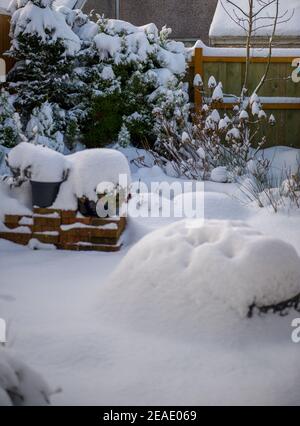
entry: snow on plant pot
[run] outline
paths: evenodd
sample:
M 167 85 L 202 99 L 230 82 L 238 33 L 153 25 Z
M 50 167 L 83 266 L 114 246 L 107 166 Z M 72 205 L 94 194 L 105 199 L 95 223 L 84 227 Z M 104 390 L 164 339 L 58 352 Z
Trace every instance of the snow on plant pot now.
M 197 333 L 201 326 L 217 328 L 233 322 L 238 323 L 254 312 L 254 305 L 260 310 L 273 306 L 281 306 L 282 311 L 289 307 L 297 307 L 296 300 L 300 294 L 300 259 L 293 247 L 285 242 L 261 234 L 241 222 L 208 221 L 202 226 L 195 220 L 178 222 L 149 234 L 134 246 L 123 260 L 102 291 L 101 300 L 106 304 L 106 298 L 114 302 L 107 314 L 121 323 L 128 322 L 135 327 L 139 327 L 171 331 L 185 335 L 193 330 Z
M 48 207 L 52 205 L 55 200 L 60 187 L 61 183 L 67 179 L 69 174 L 70 166 L 65 156 L 46 147 L 23 142 L 18 145 L 10 151 L 6 158 L 6 162 L 12 173 L 16 187 L 22 185 L 25 181 L 30 180 L 32 188 L 32 205 L 40 207 Z
M 125 156 L 117 150 L 109 149 L 91 149 L 72 154 L 69 158 L 72 168 L 70 179 L 77 198 L 79 211 L 84 215 L 98 216 L 97 209 L 97 204 L 102 196 L 107 196 L 109 192 L 101 190 L 101 186 L 118 192 L 118 194 L 122 194 L 122 198 L 127 198 L 131 181 L 129 164 Z

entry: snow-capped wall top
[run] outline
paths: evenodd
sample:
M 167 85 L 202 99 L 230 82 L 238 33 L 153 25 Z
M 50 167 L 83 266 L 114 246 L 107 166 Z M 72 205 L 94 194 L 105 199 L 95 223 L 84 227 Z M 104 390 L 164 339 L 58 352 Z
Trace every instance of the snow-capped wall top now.
M 234 22 L 233 19 L 236 20 L 235 16 L 244 17 L 238 9 L 225 1 L 219 0 L 211 26 L 209 35 L 211 38 L 216 37 L 234 37 L 245 36 L 246 31 Z M 299 0 L 280 0 L 279 5 L 281 19 L 280 17 L 276 33 L 277 36 L 288 37 L 296 37 L 300 35 L 300 28 L 299 24 L 300 18 L 300 7 Z M 257 30 L 255 33 L 256 36 L 268 36 L 272 33 L 273 27 L 270 23 L 272 23 L 271 17 L 275 16 L 275 10 L 276 2 L 272 4 L 263 10 L 260 16 L 265 18 L 258 21 L 256 25 Z M 246 11 L 248 10 L 248 0 L 238 0 L 239 7 Z M 257 12 L 261 7 L 256 0 L 255 9 Z
M 49 36 L 46 32 L 51 31 L 51 38 L 52 42 L 61 39 L 64 43 L 66 50 L 66 54 L 73 55 L 79 51 L 80 47 L 80 40 L 79 38 L 66 23 L 64 15 L 52 8 L 52 1 L 47 0 L 49 4 L 45 7 L 38 7 L 29 0 L 26 5 L 16 10 L 13 14 L 11 24 L 11 33 L 15 41 L 19 34 L 35 34 L 41 37 L 42 41 L 46 41 Z M 11 5 L 11 11 L 15 10 L 15 1 L 13 1 Z
M 246 57 L 246 48 L 242 48 L 236 47 L 237 48 L 219 47 L 211 47 L 207 46 L 199 39 L 192 48 L 188 48 L 188 56 L 190 60 L 193 55 L 196 48 L 202 48 L 204 56 L 213 57 L 224 57 L 228 56 L 233 57 Z M 271 51 L 274 57 L 294 57 L 296 58 L 300 56 L 300 48 L 275 48 Z M 265 48 L 250 48 L 250 55 L 253 57 L 268 57 L 269 53 L 269 49 Z

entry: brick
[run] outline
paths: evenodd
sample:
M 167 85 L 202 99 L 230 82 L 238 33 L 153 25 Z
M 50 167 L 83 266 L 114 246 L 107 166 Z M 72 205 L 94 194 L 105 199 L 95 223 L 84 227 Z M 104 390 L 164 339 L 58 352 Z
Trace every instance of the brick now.
M 59 235 L 55 236 L 53 235 L 41 234 L 37 233 L 33 233 L 32 238 L 34 238 L 41 242 L 41 243 L 48 244 L 58 244 L 59 242 Z
M 90 225 L 91 223 L 91 218 L 89 217 L 79 218 L 73 217 L 64 217 L 62 216 L 61 224 L 64 225 L 69 225 L 79 223 L 87 225 Z
M 17 244 L 23 245 L 27 245 L 31 238 L 32 238 L 32 234 L 15 233 L 1 232 L 0 233 L 0 238 L 2 238 L 13 242 Z
M 18 222 L 14 223 L 8 222 L 5 221 L 4 223 L 7 228 L 12 229 L 18 228 L 20 225 L 19 226 Z
M 21 226 L 25 226 L 29 228 L 32 228 L 32 225 L 28 225 L 28 224 L 21 225 L 20 222 L 23 218 L 30 219 L 32 220 L 32 216 L 26 215 L 23 216 L 19 215 L 6 215 L 5 218 L 4 223 L 8 229 L 14 229 Z
M 57 214 L 61 215 L 61 210 L 57 209 L 46 208 L 42 208 L 34 207 L 33 209 L 33 213 L 39 215 L 47 215 L 55 213 L 59 213 Z
M 64 219 L 68 219 L 72 218 L 72 219 L 76 217 L 77 211 L 69 210 L 63 210 L 59 213 L 61 214 L 61 218 Z
M 84 242 L 90 242 L 91 236 L 91 234 L 89 230 L 79 229 L 78 230 L 62 231 L 61 230 L 60 237 L 60 242 L 65 243 L 76 243 L 81 241 Z
M 4 220 L 5 224 L 9 224 L 9 225 L 11 224 L 15 225 L 16 224 L 17 226 L 20 220 L 21 220 L 23 216 L 21 215 L 5 215 L 5 219 Z M 31 216 L 27 216 L 25 217 L 29 217 Z
M 120 238 L 113 238 L 95 237 L 91 237 L 90 240 L 91 243 L 94 244 L 99 244 L 116 245 L 118 243 L 119 239 Z
M 44 230 L 55 230 L 55 228 L 58 230 L 61 224 L 61 219 L 59 218 L 55 218 L 43 217 L 37 216 L 39 217 L 34 217 L 34 227 L 39 226 L 46 228 L 48 228 Z
M 119 236 L 119 231 L 118 229 L 114 230 L 108 229 L 101 229 L 93 228 L 95 229 L 91 229 L 91 237 L 106 238 L 118 238 Z
M 118 225 L 120 221 L 120 219 L 104 218 L 97 218 L 91 217 L 90 225 L 91 224 L 93 226 L 103 226 L 108 224 L 115 223 Z
M 32 232 L 37 233 L 52 232 L 54 231 L 59 232 L 60 228 L 56 226 L 38 225 L 34 225 L 32 228 Z

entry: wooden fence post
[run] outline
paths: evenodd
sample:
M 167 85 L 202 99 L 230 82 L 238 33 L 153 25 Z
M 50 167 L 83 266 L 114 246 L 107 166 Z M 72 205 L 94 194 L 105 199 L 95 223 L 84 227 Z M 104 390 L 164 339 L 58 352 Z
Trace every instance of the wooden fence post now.
M 197 48 L 199 47 L 195 48 L 194 61 L 195 67 L 194 65 L 195 75 L 199 74 L 203 80 L 204 76 L 203 61 L 203 48 Z M 194 97 L 195 111 L 199 113 L 202 103 L 202 97 L 201 93 L 200 88 L 195 88 L 194 86 Z
M 4 59 L 0 58 L 0 83 L 5 83 L 6 79 L 6 61 L 5 63 Z

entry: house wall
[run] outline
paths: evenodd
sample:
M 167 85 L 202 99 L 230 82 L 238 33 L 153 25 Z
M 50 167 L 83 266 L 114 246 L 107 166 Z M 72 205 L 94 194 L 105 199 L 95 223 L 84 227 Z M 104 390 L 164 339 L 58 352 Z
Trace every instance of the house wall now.
M 201 39 L 205 42 L 208 42 L 208 35 L 211 22 L 216 8 L 217 0 L 145 0 L 141 1 L 135 0 L 120 0 L 120 19 L 128 21 L 136 25 L 143 25 L 147 23 L 154 22 L 160 29 L 164 24 L 173 29 L 172 37 L 177 39 L 194 40 Z M 93 9 L 99 13 L 103 13 L 110 18 L 115 18 L 115 0 L 87 0 L 83 11 L 88 12 Z

